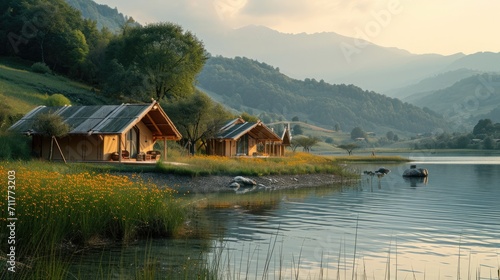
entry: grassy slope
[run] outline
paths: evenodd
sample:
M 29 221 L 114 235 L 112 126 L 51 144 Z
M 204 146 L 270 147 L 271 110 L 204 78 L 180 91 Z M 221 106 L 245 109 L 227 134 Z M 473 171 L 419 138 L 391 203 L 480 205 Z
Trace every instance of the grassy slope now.
M 45 99 L 50 95 L 56 93 L 61 93 L 70 99 L 74 105 L 78 105 L 105 104 L 107 99 L 93 92 L 91 87 L 74 81 L 64 77 L 50 74 L 41 74 L 30 72 L 30 66 L 21 61 L 5 58 L 0 58 L 0 102 L 10 107 L 13 114 L 24 114 L 37 106 L 42 105 Z

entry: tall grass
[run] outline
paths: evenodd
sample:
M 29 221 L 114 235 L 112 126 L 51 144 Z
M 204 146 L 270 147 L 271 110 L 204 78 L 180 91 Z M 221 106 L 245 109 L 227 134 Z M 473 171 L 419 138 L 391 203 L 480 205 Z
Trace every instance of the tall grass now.
M 16 228 L 16 241 L 19 245 L 17 253 L 18 260 L 32 267 L 39 256 L 53 255 L 54 250 L 88 246 L 95 242 L 110 241 L 129 242 L 141 237 L 170 236 L 181 226 L 185 217 L 184 209 L 172 190 L 166 189 L 161 190 L 152 186 L 134 182 L 127 177 L 86 171 L 65 173 L 49 170 L 58 167 L 49 165 L 48 170 L 26 167 L 18 163 L 4 164 L 0 165 L 0 177 L 7 178 L 7 170 L 16 170 L 15 206 Z M 0 209 L 7 209 L 7 191 L 4 191 L 0 203 Z M 1 235 L 0 240 L 2 251 L 6 251 L 7 236 Z M 4 214 L 0 219 L 3 229 L 8 218 Z
M 171 159 L 173 161 L 184 163 L 184 165 L 176 165 L 159 163 L 158 168 L 161 172 L 195 176 L 222 175 L 238 175 L 253 176 L 276 175 L 293 175 L 322 173 L 335 174 L 341 176 L 350 176 L 339 164 L 335 158 L 330 158 L 314 155 L 307 153 L 294 153 L 285 157 L 258 158 L 250 157 L 237 157 L 233 158 L 213 156 L 204 156 L 182 157 Z

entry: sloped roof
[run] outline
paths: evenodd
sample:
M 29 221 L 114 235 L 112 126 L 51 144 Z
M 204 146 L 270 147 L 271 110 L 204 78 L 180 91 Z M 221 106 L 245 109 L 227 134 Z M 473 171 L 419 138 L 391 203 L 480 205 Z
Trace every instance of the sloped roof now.
M 292 138 L 289 130 L 286 126 L 281 138 L 283 142 L 282 144 L 286 146 L 290 146 L 291 144 L 291 138 Z
M 50 113 L 58 115 L 70 126 L 70 134 L 121 134 L 128 131 L 136 124 L 141 121 L 153 132 L 153 136 L 157 139 L 179 140 L 182 136 L 169 118 L 156 101 L 150 104 L 130 104 L 114 105 L 92 106 L 72 106 L 52 107 L 40 106 L 34 109 L 13 125 L 10 130 L 21 133 L 38 134 L 33 127 L 38 115 Z
M 258 140 L 273 141 L 277 142 L 282 140 L 277 134 L 266 126 L 261 122 L 245 122 L 242 118 L 238 118 L 231 121 L 221 128 L 220 132 L 217 134 L 216 138 L 221 139 L 226 139 L 237 140 L 243 136 L 243 135 L 248 134 L 253 138 Z

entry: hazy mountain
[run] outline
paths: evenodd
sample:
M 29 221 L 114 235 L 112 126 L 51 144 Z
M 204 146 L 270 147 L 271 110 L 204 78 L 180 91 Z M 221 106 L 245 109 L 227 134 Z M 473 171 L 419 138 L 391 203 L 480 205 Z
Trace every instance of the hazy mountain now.
M 432 74 L 437 74 L 464 55 L 460 54 L 445 56 L 433 54 L 421 55 L 416 55 L 400 49 L 383 47 L 367 42 L 343 36 L 332 32 L 309 34 L 286 34 L 261 26 L 249 26 L 238 29 L 224 32 L 199 35 L 204 42 L 209 52 L 227 57 L 244 56 L 278 66 L 282 72 L 294 78 L 301 79 L 308 78 L 323 79 L 328 82 L 335 83 L 355 84 L 364 88 L 379 92 L 415 83 Z
M 417 98 L 411 102 L 422 107 L 427 107 L 441 114 L 446 118 L 450 120 L 455 124 L 469 126 L 473 125 L 478 116 L 489 114 L 500 105 L 500 74 L 481 74 L 463 79 L 449 87 L 434 92 L 421 98 Z
M 343 84 L 335 85 L 313 79 L 297 80 L 284 75 L 275 67 L 246 58 L 237 57 L 233 59 L 221 57 L 212 57 L 207 62 L 205 67 L 198 77 L 200 87 L 204 89 L 217 94 L 221 103 L 239 110 L 251 110 L 255 113 L 262 111 L 264 116 L 271 114 L 288 119 L 298 116 L 303 120 L 332 129 L 338 124 L 345 131 L 349 131 L 355 127 L 360 126 L 367 130 L 382 133 L 393 130 L 415 133 L 431 132 L 448 126 L 444 120 L 435 113 L 371 91 L 366 91 L 356 86 Z
M 463 68 L 477 70 L 482 72 L 493 71 L 500 67 L 500 53 L 481 53 L 470 55 L 458 54 L 446 56 L 435 54 L 416 55 L 400 49 L 379 46 L 363 40 L 344 36 L 333 32 L 290 34 L 282 33 L 263 26 L 256 26 L 252 25 L 236 29 L 227 29 L 221 26 L 206 26 L 199 30 L 191 30 L 197 37 L 203 41 L 207 50 L 213 55 L 220 55 L 226 57 L 233 57 L 240 56 L 263 61 L 280 68 L 280 72 L 297 79 L 313 78 L 336 84 L 353 84 L 363 88 L 389 95 L 391 90 L 415 84 L 426 78 L 446 72 Z M 97 4 L 90 0 L 66 0 L 82 11 L 83 16 L 95 19 L 103 25 L 113 29 L 108 23 L 117 21 L 114 26 L 122 24 L 125 17 L 116 10 L 103 5 Z
M 500 72 L 500 53 L 486 52 L 479 52 L 474 54 L 473 54 L 462 57 L 456 60 L 447 67 L 446 66 L 446 70 L 454 70 L 464 68 L 485 72 Z
M 65 0 L 68 4 L 81 12 L 84 18 L 93 20 L 97 22 L 98 29 L 102 29 L 104 27 L 108 28 L 111 32 L 119 32 L 128 19 L 123 14 L 118 12 L 117 8 L 113 9 L 106 5 L 98 4 L 91 0 Z
M 388 96 L 398 98 L 404 101 L 411 102 L 412 100 L 421 98 L 426 95 L 430 94 L 438 90 L 446 88 L 463 79 L 472 76 L 482 73 L 482 72 L 475 70 L 467 69 L 463 69 L 455 70 L 442 73 L 431 76 L 422 80 L 417 83 L 408 86 L 387 91 L 382 93 Z

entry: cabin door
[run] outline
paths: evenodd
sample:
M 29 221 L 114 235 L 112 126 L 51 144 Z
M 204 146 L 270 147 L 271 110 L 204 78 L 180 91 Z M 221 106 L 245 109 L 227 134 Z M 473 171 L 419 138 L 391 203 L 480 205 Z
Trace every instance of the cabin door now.
M 126 148 L 129 152 L 131 158 L 136 158 L 139 151 L 139 130 L 135 125 L 126 135 Z
M 248 155 L 248 134 L 247 136 L 246 134 L 239 139 L 238 138 L 237 145 L 237 155 Z

